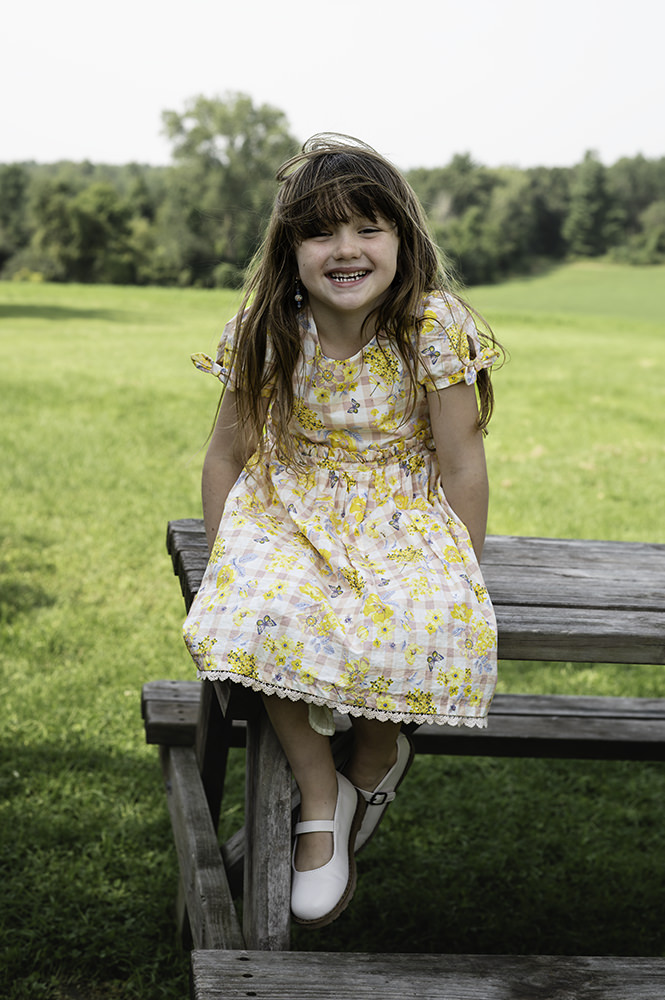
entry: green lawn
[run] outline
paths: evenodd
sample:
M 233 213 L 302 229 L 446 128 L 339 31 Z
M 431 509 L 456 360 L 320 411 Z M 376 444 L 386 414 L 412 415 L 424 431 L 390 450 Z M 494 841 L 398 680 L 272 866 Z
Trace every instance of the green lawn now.
M 167 519 L 199 515 L 199 467 L 217 396 L 214 381 L 197 373 L 187 359 L 192 350 L 211 350 L 238 297 L 226 292 L 2 283 L 0 287 L 0 402 L 3 516 L 0 532 L 0 683 L 1 687 L 0 828 L 0 995 L 12 999 L 186 998 L 188 958 L 177 951 L 171 914 L 177 870 L 155 748 L 145 747 L 139 710 L 140 686 L 149 679 L 193 676 L 179 631 L 184 608 L 163 547 Z M 662 885 L 665 778 L 661 765 L 421 758 L 361 866 L 357 896 L 346 914 L 326 932 L 293 935 L 300 948 L 665 954 L 665 904 Z M 473 290 L 472 301 L 489 319 L 511 358 L 496 378 L 497 407 L 487 443 L 492 488 L 491 532 L 665 541 L 662 416 L 665 390 L 665 269 L 633 269 L 586 264 L 566 267 L 539 278 Z M 502 689 L 664 695 L 665 678 L 656 667 L 502 663 Z M 235 824 L 241 804 L 231 798 L 225 826 Z

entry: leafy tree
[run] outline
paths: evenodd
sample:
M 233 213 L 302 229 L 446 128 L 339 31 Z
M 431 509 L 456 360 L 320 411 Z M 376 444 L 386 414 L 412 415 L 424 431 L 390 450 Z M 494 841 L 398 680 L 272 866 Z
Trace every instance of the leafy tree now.
M 535 231 L 537 222 L 529 177 L 524 172 L 514 169 L 500 171 L 500 182 L 492 190 L 484 224 L 484 243 L 494 262 L 494 275 L 502 277 L 514 271 L 524 271 L 529 269 L 534 255 Z
M 0 267 L 28 242 L 27 211 L 27 195 L 29 178 L 25 169 L 20 164 L 0 165 Z
M 613 201 L 608 190 L 606 169 L 593 152 L 588 150 L 583 161 L 574 171 L 570 194 L 570 206 L 562 228 L 562 234 L 571 253 L 576 256 L 591 257 L 603 254 L 613 242 L 618 242 L 618 217 L 614 209 Z
M 537 167 L 525 171 L 530 183 L 529 195 L 534 215 L 531 252 L 535 258 L 562 258 L 566 252 L 566 245 L 562 232 L 563 224 L 569 210 L 570 194 L 570 169 L 557 167 L 553 168 Z
M 130 283 L 134 281 L 133 265 L 128 242 L 131 211 L 129 207 L 110 184 L 99 182 L 86 187 L 75 199 L 72 214 L 72 223 L 78 280 L 114 283 Z
M 665 199 L 653 201 L 640 215 L 639 220 L 640 228 L 638 232 L 631 235 L 624 244 L 614 249 L 611 257 L 618 262 L 639 265 L 655 265 L 665 262 Z
M 665 157 L 658 160 L 647 160 L 642 154 L 632 158 L 622 158 L 607 169 L 607 178 L 608 188 L 613 198 L 620 204 L 625 216 L 626 229 L 628 233 L 637 233 L 641 228 L 640 215 L 654 202 L 665 198 Z
M 433 225 L 433 233 L 438 243 L 453 262 L 458 277 L 466 284 L 490 283 L 496 280 L 498 276 L 496 260 L 485 238 L 485 214 L 479 206 L 472 206 L 459 218 L 451 218 L 442 226 Z
M 447 166 L 433 169 L 420 168 L 410 171 L 407 176 L 433 223 L 442 223 L 452 216 L 460 218 L 470 207 L 486 207 L 489 202 L 492 190 L 498 182 L 497 173 L 475 163 L 469 153 L 455 155 Z
M 290 133 L 284 112 L 266 104 L 256 107 L 247 95 L 232 92 L 224 98 L 211 99 L 200 96 L 189 101 L 183 113 L 170 110 L 163 113 L 164 130 L 173 143 L 173 156 L 178 167 L 174 185 L 180 196 L 185 195 L 182 212 L 193 238 L 188 241 L 188 251 L 181 261 L 181 272 L 189 270 L 195 283 L 214 284 L 214 269 L 222 265 L 223 275 L 240 275 L 260 242 L 275 194 L 275 173 L 281 163 L 296 152 L 299 145 Z M 172 207 L 167 214 L 174 215 Z
M 279 164 L 298 148 L 282 112 L 268 105 L 256 107 L 245 94 L 229 94 L 220 99 L 193 98 L 182 112 L 164 112 L 164 126 L 174 145 L 173 167 L 62 162 L 0 165 L 0 271 L 2 278 L 39 276 L 51 280 L 65 280 L 232 286 L 238 283 L 262 236 L 275 192 L 274 174 Z M 637 264 L 665 261 L 663 218 L 665 211 L 665 158 L 649 160 L 642 156 L 622 159 L 606 169 L 591 152 L 576 168 L 488 169 L 465 153 L 454 156 L 446 166 L 409 171 L 408 177 L 425 206 L 436 238 L 453 259 L 466 283 L 496 281 L 511 273 L 531 271 L 545 259 L 560 259 L 566 255 L 595 256 L 609 251 L 615 259 Z
M 115 189 L 109 184 L 96 182 L 75 193 L 65 181 L 50 181 L 42 185 L 37 194 L 33 209 L 37 225 L 32 241 L 32 253 L 38 269 L 46 272 L 44 276 L 52 279 L 88 282 L 131 283 L 135 278 L 128 239 L 130 211 Z
M 640 215 L 640 220 L 644 244 L 647 250 L 652 257 L 654 263 L 665 258 L 665 199 L 652 202 Z

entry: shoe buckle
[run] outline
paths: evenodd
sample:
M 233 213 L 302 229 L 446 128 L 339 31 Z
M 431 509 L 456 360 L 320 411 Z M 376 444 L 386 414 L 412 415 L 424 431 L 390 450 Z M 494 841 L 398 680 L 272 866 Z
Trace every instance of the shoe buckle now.
M 380 792 L 374 792 L 371 797 L 367 800 L 369 805 L 385 805 L 390 800 L 390 793 L 386 791 Z

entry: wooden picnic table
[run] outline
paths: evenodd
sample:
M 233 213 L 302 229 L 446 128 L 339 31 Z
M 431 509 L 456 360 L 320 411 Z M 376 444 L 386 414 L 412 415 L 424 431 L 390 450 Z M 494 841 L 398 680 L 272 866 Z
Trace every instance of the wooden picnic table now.
M 291 951 L 285 969 L 311 968 L 311 992 L 289 991 L 265 984 L 266 967 L 258 952 L 288 950 L 290 938 L 290 873 L 291 817 L 297 803 L 288 766 L 258 698 L 240 686 L 225 682 L 157 681 L 144 685 L 142 702 L 147 741 L 159 745 L 181 874 L 180 913 L 193 941 L 193 995 L 198 999 L 255 997 L 424 996 L 449 1000 L 521 996 L 541 1000 L 660 1000 L 665 994 L 665 959 L 636 959 L 623 965 L 615 959 L 551 959 L 529 956 L 506 958 L 491 990 L 487 988 L 487 966 L 477 957 L 429 956 L 441 975 L 428 977 L 427 994 L 409 993 L 415 967 L 409 955 L 393 964 L 397 993 L 377 991 L 377 967 L 367 955 L 328 960 L 347 975 L 364 977 L 363 993 L 327 993 L 321 966 Z M 665 544 L 488 536 L 481 566 L 497 615 L 500 659 L 665 665 Z M 417 752 L 514 756 L 665 760 L 665 699 L 497 694 L 487 730 L 430 726 L 409 727 Z M 168 524 L 167 545 L 187 609 L 196 594 L 208 559 L 202 520 L 185 518 Z M 245 827 L 219 848 L 217 829 L 227 755 L 230 746 L 247 746 Z M 222 973 L 230 983 L 239 960 L 255 962 L 259 992 L 242 993 L 242 975 L 237 991 L 215 992 L 212 983 Z M 539 986 L 529 993 L 519 992 L 519 975 L 537 967 Z M 336 753 L 342 756 L 350 722 L 339 715 Z M 243 891 L 243 928 L 239 926 L 232 897 Z M 556 991 L 565 971 L 576 985 L 571 993 Z

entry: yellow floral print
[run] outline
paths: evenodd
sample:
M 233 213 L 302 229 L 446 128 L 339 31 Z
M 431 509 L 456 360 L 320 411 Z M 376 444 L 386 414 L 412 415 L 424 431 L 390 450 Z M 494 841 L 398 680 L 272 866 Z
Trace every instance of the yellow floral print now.
M 214 637 L 205 637 L 198 645 L 198 649 L 203 661 L 203 669 L 206 670 L 214 669 L 215 661 L 212 655 L 211 655 L 213 648 L 217 641 Z
M 296 418 L 301 426 L 307 430 L 311 430 L 323 428 L 323 423 L 316 415 L 314 411 L 305 405 L 299 398 L 294 401 L 294 411 Z
M 399 362 L 396 356 L 391 352 L 375 346 L 366 348 L 364 354 L 366 363 L 372 373 L 380 383 L 387 384 L 393 384 L 399 381 L 401 374 Z
M 295 554 L 277 553 L 271 560 L 267 569 L 271 572 L 276 572 L 280 570 L 292 568 L 298 561 L 298 558 Z
M 433 588 L 430 578 L 422 574 L 421 576 L 410 579 L 409 584 L 410 593 L 413 600 L 418 601 L 429 596 L 432 592 L 439 588 Z
M 376 594 L 370 594 L 364 605 L 363 612 L 365 616 L 370 617 L 375 624 L 380 624 L 392 618 L 394 613 L 392 609 L 383 603 Z
M 355 596 L 358 598 L 362 598 L 365 588 L 365 582 L 363 577 L 357 569 L 350 567 L 342 567 L 341 572 Z
M 404 653 L 406 663 L 413 667 L 417 657 L 423 652 L 423 647 L 415 643 L 410 643 L 407 647 Z
M 436 710 L 431 692 L 415 691 L 411 690 L 406 692 L 406 700 L 411 712 L 420 715 L 426 715 L 436 714 Z
M 236 576 L 235 572 L 231 566 L 226 565 L 218 572 L 216 583 L 216 599 L 219 603 L 223 603 L 229 593 Z
M 243 649 L 238 649 L 229 651 L 228 660 L 231 671 L 242 676 L 250 677 L 254 677 L 258 676 L 255 655 L 246 653 Z
M 426 616 L 425 621 L 425 627 L 428 633 L 433 634 L 445 625 L 445 617 L 441 612 L 433 611 L 429 611 Z
M 301 351 L 293 376 L 294 406 L 289 430 L 299 461 L 297 470 L 286 469 L 273 445 L 273 425 L 268 414 L 265 455 L 251 457 L 228 496 L 208 566 L 185 625 L 185 639 L 202 677 L 230 678 L 258 690 L 353 714 L 403 721 L 483 725 L 496 683 L 496 630 L 492 608 L 468 534 L 447 501 L 436 463 L 427 393 L 463 380 L 470 381 L 493 361 L 479 339 L 471 315 L 455 300 L 432 295 L 422 302 L 422 323 L 411 332 L 419 366 L 413 393 L 401 353 L 380 333 L 356 358 L 336 361 L 322 355 L 313 318 L 306 308 L 300 311 Z M 215 362 L 198 363 L 233 389 L 234 325 L 229 325 Z M 275 357 L 269 337 L 266 361 Z
M 422 560 L 424 556 L 422 549 L 414 546 L 410 546 L 403 548 L 397 549 L 388 554 L 387 558 L 395 562 L 403 564 L 418 562 Z

